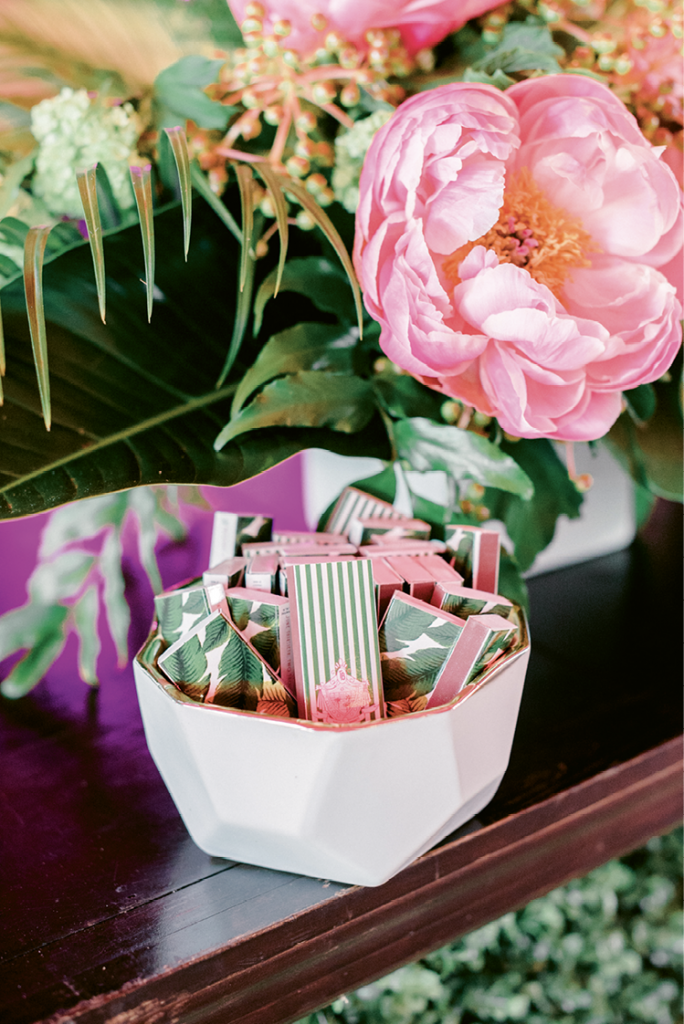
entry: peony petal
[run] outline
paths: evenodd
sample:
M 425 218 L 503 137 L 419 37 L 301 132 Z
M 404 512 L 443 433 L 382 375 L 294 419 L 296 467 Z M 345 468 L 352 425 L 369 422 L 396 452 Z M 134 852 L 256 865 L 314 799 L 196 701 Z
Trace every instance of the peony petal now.
M 638 265 L 619 260 L 603 258 L 590 269 L 576 271 L 572 281 L 566 282 L 565 293 L 567 309 L 578 317 L 600 316 L 612 334 L 604 355 L 586 367 L 593 391 L 606 391 L 626 389 L 657 380 L 671 364 L 681 344 L 681 329 L 679 323 L 682 311 L 673 287 L 660 272 L 647 265 Z
M 599 393 L 587 390 L 584 401 L 577 409 L 558 420 L 555 425 L 555 439 L 566 441 L 592 441 L 604 436 L 615 422 L 622 411 L 621 392 Z
M 489 157 L 479 157 L 468 162 L 449 183 L 428 199 L 426 204 L 425 233 L 427 244 L 434 253 L 447 255 L 458 249 L 467 242 L 475 240 L 485 233 L 496 223 L 503 200 L 505 167 L 502 163 Z

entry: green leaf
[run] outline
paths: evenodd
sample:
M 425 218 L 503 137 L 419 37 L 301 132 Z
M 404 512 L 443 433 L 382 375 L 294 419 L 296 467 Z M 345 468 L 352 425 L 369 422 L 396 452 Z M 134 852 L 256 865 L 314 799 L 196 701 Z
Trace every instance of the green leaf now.
M 190 174 L 192 183 L 202 197 L 222 221 L 241 245 L 243 237 L 242 232 L 231 214 L 219 198 L 212 190 L 207 179 L 197 164 L 193 162 L 190 166 Z
M 90 685 L 97 685 L 97 662 L 101 646 L 98 631 L 99 601 L 97 586 L 89 586 L 84 592 L 72 609 L 72 620 L 79 639 L 78 665 L 80 678 Z
M 358 454 L 387 459 L 391 453 L 385 429 L 376 415 L 359 434 L 349 435 L 327 428 L 264 429 L 239 437 L 217 454 L 212 446 L 218 432 L 229 419 L 235 380 L 217 391 L 215 385 L 235 318 L 234 291 L 226 290 L 226 281 L 237 283 L 238 248 L 208 205 L 196 200 L 193 217 L 202 244 L 195 247 L 187 265 L 178 242 L 182 234 L 182 213 L 177 203 L 155 215 L 156 246 L 162 257 L 156 271 L 157 296 L 153 321 L 146 323 L 143 261 L 138 224 L 104 235 L 108 293 L 107 325 L 100 322 L 91 259 L 86 241 L 44 265 L 44 294 L 47 329 L 51 344 L 53 426 L 50 435 L 44 430 L 35 378 L 22 284 L 19 280 L 4 288 L 2 296 L 8 363 L 3 414 L 0 420 L 0 519 L 36 513 L 74 500 L 146 484 L 179 483 L 230 486 L 271 467 L 306 447 L 326 448 L 344 455 Z
M 79 671 L 82 678 L 91 685 L 97 682 L 96 666 L 100 647 L 98 632 L 99 595 L 98 586 L 88 580 L 98 575 L 110 589 L 109 598 L 115 602 L 122 600 L 121 566 L 116 563 L 116 546 L 105 549 L 101 562 L 94 544 L 106 540 L 112 531 L 118 537 L 125 517 L 132 511 L 137 514 L 140 557 L 153 585 L 161 586 L 154 556 L 154 545 L 158 528 L 177 531 L 183 524 L 162 506 L 166 496 L 157 489 L 144 488 L 74 503 L 53 512 L 42 532 L 38 555 L 39 563 L 31 575 L 28 586 L 29 600 L 27 604 L 0 617 L 0 659 L 18 650 L 37 647 L 50 640 L 50 610 L 56 605 L 66 606 L 69 613 L 64 630 L 73 628 L 79 636 Z M 127 612 L 116 607 L 117 622 L 125 625 Z M 110 580 L 112 572 L 119 589 L 112 594 Z M 208 614 L 208 605 L 204 599 L 201 610 L 202 615 Z M 119 644 L 125 631 L 120 627 Z M 50 665 L 41 661 L 44 672 Z
M 103 165 L 98 163 L 96 170 L 96 179 L 98 206 L 104 231 L 120 228 L 124 223 L 132 222 L 135 216 L 133 211 L 122 211 L 112 189 L 107 173 Z
M 220 59 L 211 59 L 195 54 L 183 57 L 174 64 L 159 73 L 154 81 L 154 96 L 157 109 L 157 124 L 159 128 L 173 127 L 190 118 L 201 128 L 223 130 L 236 108 L 223 105 L 213 100 L 203 91 L 207 86 L 217 81 L 219 72 L 225 61 Z
M 189 592 L 183 590 L 177 591 L 155 602 L 155 609 L 158 619 L 161 634 L 168 643 L 175 642 L 186 632 L 209 614 L 209 607 L 208 600 L 204 591 L 200 589 L 194 589 Z
M 462 80 L 465 82 L 473 82 L 493 85 L 500 90 L 505 91 L 510 86 L 514 84 L 515 80 L 507 75 L 499 67 L 491 74 L 481 71 L 474 70 L 473 68 L 469 68 L 464 72 Z
M 280 291 L 293 291 L 308 297 L 321 312 L 334 314 L 342 323 L 351 324 L 356 318 L 353 297 L 346 277 L 340 269 L 324 257 L 311 256 L 306 258 L 290 260 L 285 266 L 280 286 Z M 275 294 L 278 270 L 274 269 L 263 281 L 257 293 L 254 306 L 254 334 L 260 331 L 265 305 Z
M 363 379 L 323 372 L 303 371 L 279 379 L 267 385 L 250 405 L 245 408 L 221 430 L 213 446 L 218 451 L 237 436 L 251 430 L 274 426 L 328 426 L 335 430 L 351 433 L 358 431 L 369 422 L 374 410 L 371 385 Z
M 154 593 L 161 593 L 163 587 L 155 553 L 155 546 L 157 538 L 156 520 L 157 504 L 158 498 L 150 488 L 139 488 L 127 495 L 129 508 L 135 513 L 138 529 L 138 554 L 151 586 Z
M 636 526 L 637 532 L 646 523 L 654 507 L 656 500 L 656 496 L 646 487 L 640 486 L 635 480 L 634 485 L 634 497 Z
M 251 168 L 246 164 L 236 164 L 235 169 L 240 193 L 242 220 L 242 233 L 243 237 L 240 270 L 240 292 L 244 289 L 247 273 L 248 261 L 254 258 L 250 254 L 254 222 L 253 177 Z
M 629 411 L 635 421 L 640 425 L 651 419 L 655 413 L 657 405 L 656 392 L 652 384 L 645 384 L 622 393 Z
M 15 261 L 4 254 L 0 252 L 0 274 L 5 278 L 15 277 L 17 275 L 18 265 Z
M 430 419 L 439 419 L 441 406 L 444 401 L 444 396 L 422 384 L 409 374 L 398 372 L 390 365 L 387 370 L 374 376 L 373 385 L 384 408 L 393 416 L 400 418 L 424 417 Z
M 562 71 L 557 59 L 564 56 L 564 50 L 554 42 L 548 27 L 532 16 L 524 22 L 510 22 L 504 27 L 500 40 L 489 53 L 473 65 L 474 71 L 481 71 L 493 76 L 498 70 L 504 73 L 538 70 L 553 73 Z
M 659 381 L 652 385 L 657 405 L 654 414 L 645 422 L 635 423 L 629 413 L 623 413 L 611 429 L 605 440 L 639 485 L 646 487 L 654 494 L 669 500 L 682 501 L 684 497 L 682 467 L 684 462 L 682 413 L 680 401 L 681 387 L 681 354 L 668 373 L 668 379 Z M 635 391 L 624 393 L 629 402 Z
M 521 574 L 520 568 L 516 560 L 503 546 L 500 551 L 498 594 L 503 596 L 521 607 L 529 614 L 529 598 L 527 586 Z
M 19 247 L 23 250 L 29 227 L 26 223 L 14 217 L 8 216 L 0 220 L 0 239 L 4 244 Z
M 240 349 L 246 330 L 251 310 L 256 261 L 243 245 L 243 255 L 247 253 L 244 263 L 245 271 L 245 278 L 243 282 L 239 282 L 236 303 L 236 312 L 231 339 L 224 363 L 216 385 L 217 389 L 223 385 L 234 364 Z
M 393 426 L 394 440 L 399 457 L 407 461 L 413 469 L 423 472 L 441 469 L 457 480 L 470 479 L 486 486 L 496 487 L 528 499 L 535 493 L 532 481 L 514 459 L 480 435 L 451 426 L 437 424 L 423 417 L 397 421 Z
M 14 666 L 9 674 L 0 685 L 0 692 L 6 697 L 14 699 L 24 696 L 28 692 L 42 679 L 45 673 L 63 650 L 66 640 L 65 624 L 69 613 L 69 608 L 59 605 L 42 609 L 42 624 L 40 632 L 32 649 Z
M 40 644 L 42 636 L 46 628 L 50 628 L 47 622 L 46 606 L 38 602 L 29 602 L 0 616 L 0 661 L 23 649 L 30 649 Z M 47 606 L 49 611 L 52 606 Z
M 279 621 L 279 615 L 276 607 L 265 603 L 263 603 L 254 609 L 251 618 L 257 624 L 262 626 L 266 629 L 274 629 Z
M 353 349 L 358 339 L 358 332 L 346 330 L 336 325 L 327 325 L 315 323 L 301 323 L 270 338 L 262 348 L 255 362 L 245 375 L 236 390 L 231 411 L 232 417 L 237 414 L 249 396 L 266 382 L 280 376 L 304 370 L 320 370 L 351 373 Z
M 39 558 L 43 561 L 50 559 L 61 548 L 76 541 L 90 539 L 107 526 L 120 526 L 128 508 L 128 494 L 113 494 L 99 497 L 75 504 L 70 504 L 58 509 L 49 517 L 41 535 Z
M 233 483 L 244 470 L 239 454 L 218 459 L 212 453 L 213 438 L 228 415 L 232 386 L 218 393 L 214 386 L 225 351 L 225 338 L 232 328 L 234 310 L 224 294 L 226 275 L 236 280 L 237 246 L 226 245 L 225 228 L 201 202 L 197 214 L 204 246 L 186 267 L 177 242 L 183 227 L 178 207 L 156 216 L 157 239 L 166 258 L 157 283 L 164 295 L 152 328 L 145 323 L 139 228 L 135 225 L 104 238 L 110 296 L 107 326 L 99 322 L 91 258 L 85 242 L 45 266 L 43 287 L 48 333 L 53 339 L 53 433 L 45 435 L 35 381 L 23 291 L 19 280 L 2 291 L 8 362 L 4 414 L 0 428 L 0 516 L 29 514 L 73 499 L 141 484 L 167 481 Z
M 229 592 L 227 599 L 231 618 L 237 629 L 243 631 L 246 629 L 250 620 L 250 612 L 252 605 L 252 601 L 233 596 Z
M 414 493 L 410 488 L 413 516 L 431 525 L 431 537 L 437 539 L 444 539 L 444 524 L 455 521 L 451 517 L 451 508 L 441 505 Z
M 59 601 L 67 600 L 76 596 L 85 582 L 95 561 L 94 554 L 81 550 L 64 550 L 49 562 L 41 562 L 34 570 L 29 579 L 27 588 L 30 600 L 38 605 L 49 606 Z
M 145 281 L 147 300 L 147 320 L 151 320 L 154 296 L 155 260 L 154 216 L 151 181 L 151 163 L 138 167 L 132 165 L 129 169 L 139 217 L 143 248 L 145 268 Z
M 503 441 L 501 448 L 512 456 L 534 484 L 534 496 L 525 502 L 518 497 L 493 490 L 486 491 L 484 502 L 494 517 L 504 521 L 509 535 L 515 546 L 515 556 L 521 571 L 528 570 L 537 555 L 553 540 L 558 517 L 563 514 L 571 518 L 579 517 L 583 497 L 568 476 L 567 469 L 549 440 L 539 439 L 522 439 L 514 443 Z
M 46 330 L 42 278 L 44 253 L 50 226 L 39 226 L 28 230 L 25 241 L 24 274 L 24 288 L 29 321 L 32 348 L 37 377 L 43 418 L 46 430 L 51 429 L 51 403 Z
M 396 488 L 397 484 L 394 463 L 390 462 L 383 470 L 373 476 L 355 481 L 352 486 L 373 496 L 389 503 L 393 503 L 396 495 Z

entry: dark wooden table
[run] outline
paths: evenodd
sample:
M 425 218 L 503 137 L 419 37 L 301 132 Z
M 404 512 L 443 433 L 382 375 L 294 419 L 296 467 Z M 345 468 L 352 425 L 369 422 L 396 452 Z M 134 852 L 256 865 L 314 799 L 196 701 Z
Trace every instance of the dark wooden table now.
M 681 512 L 674 506 L 664 505 L 632 549 L 534 579 L 530 584 L 533 652 L 509 770 L 496 797 L 480 816 L 381 888 L 350 887 L 210 858 L 191 842 L 146 750 L 130 671 L 112 674 L 96 695 L 77 683 L 66 690 L 44 684 L 23 702 L 2 703 L 0 729 L 1 859 L 0 1020 L 5 1024 L 32 1024 L 38 1020 L 162 1024 L 166 1022 L 272 1024 L 294 1020 L 309 1010 L 506 912 L 677 824 L 681 815 L 681 550 Z

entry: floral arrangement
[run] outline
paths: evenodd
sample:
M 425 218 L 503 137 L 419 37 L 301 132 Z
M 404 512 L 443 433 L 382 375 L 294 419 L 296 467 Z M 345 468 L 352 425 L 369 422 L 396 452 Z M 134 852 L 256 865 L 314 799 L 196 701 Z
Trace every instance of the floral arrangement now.
M 0 517 L 23 516 L 89 497 L 100 512 L 59 509 L 60 548 L 47 544 L 44 564 L 83 548 L 93 559 L 78 579 L 50 585 L 50 605 L 64 609 L 43 637 L 27 605 L 0 634 L 0 657 L 28 646 L 54 650 L 67 629 L 76 628 L 90 653 L 85 679 L 95 679 L 92 638 L 98 599 L 92 572 L 111 578 L 111 543 L 104 571 L 89 539 L 115 535 L 129 508 L 139 517 L 153 576 L 153 530 L 172 521 L 159 502 L 114 495 L 145 484 L 235 484 L 308 447 L 381 457 L 387 466 L 363 490 L 391 502 L 396 488 L 395 466 L 447 473 L 453 498 L 442 507 L 413 493 L 413 513 L 439 531 L 449 524 L 502 520 L 514 549 L 504 568 L 502 593 L 524 602 L 521 574 L 552 539 L 558 515 L 577 516 L 590 478 L 575 471 L 572 444 L 606 442 L 632 473 L 640 494 L 681 500 L 682 139 L 681 10 L 668 0 L 421 0 L 336 0 L 135 0 L 62 0 L 57 20 L 47 0 L 5 0 L 0 15 L 0 297 L 5 340 L 0 344 Z M 41 677 L 48 654 L 3 685 L 5 694 L 19 696 Z M 109 586 L 109 621 L 121 621 L 122 587 L 115 601 Z

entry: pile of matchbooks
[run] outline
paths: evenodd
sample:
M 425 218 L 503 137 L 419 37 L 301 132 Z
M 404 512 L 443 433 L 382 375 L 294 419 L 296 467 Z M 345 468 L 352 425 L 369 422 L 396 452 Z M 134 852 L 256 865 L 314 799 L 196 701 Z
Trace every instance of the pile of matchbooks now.
M 321 533 L 277 532 L 268 517 L 215 512 L 209 569 L 198 579 L 156 596 L 155 603 L 160 640 L 157 667 L 189 700 L 211 707 L 347 726 L 424 711 L 461 700 L 481 683 L 484 671 L 512 654 L 520 644 L 518 609 L 498 593 L 499 533 L 466 524 L 445 527 L 445 541 L 430 540 L 430 525 L 402 515 L 394 507 L 352 487 L 344 489 Z

